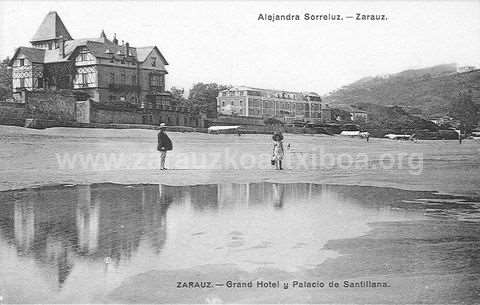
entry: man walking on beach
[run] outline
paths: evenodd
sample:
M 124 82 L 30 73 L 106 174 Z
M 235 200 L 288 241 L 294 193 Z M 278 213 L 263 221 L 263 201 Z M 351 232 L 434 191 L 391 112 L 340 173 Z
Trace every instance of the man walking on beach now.
M 162 122 L 160 125 L 160 131 L 158 134 L 158 143 L 157 150 L 160 151 L 160 161 L 161 161 L 160 165 L 160 169 L 162 170 L 166 170 L 165 163 L 167 151 L 169 151 L 173 149 L 172 141 L 171 140 L 166 133 L 166 125 Z

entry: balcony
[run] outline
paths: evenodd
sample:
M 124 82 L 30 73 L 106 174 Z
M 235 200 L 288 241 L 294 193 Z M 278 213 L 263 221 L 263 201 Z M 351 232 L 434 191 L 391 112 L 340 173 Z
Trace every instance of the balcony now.
M 109 90 L 117 92 L 136 92 L 140 90 L 140 87 L 136 85 L 120 84 L 109 84 Z

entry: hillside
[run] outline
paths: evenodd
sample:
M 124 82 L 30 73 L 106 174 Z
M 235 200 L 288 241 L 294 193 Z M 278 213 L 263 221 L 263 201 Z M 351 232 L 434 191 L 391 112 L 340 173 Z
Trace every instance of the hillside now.
M 414 112 L 420 111 L 423 115 L 429 117 L 446 115 L 450 104 L 458 97 L 459 92 L 463 89 L 471 89 L 476 102 L 480 102 L 480 70 L 464 73 L 456 73 L 456 64 L 447 64 L 421 69 L 404 71 L 399 73 L 378 77 L 367 77 L 339 89 L 324 97 L 324 101 L 328 102 L 334 107 L 337 105 L 351 105 L 359 103 L 367 103 L 386 106 L 390 106 L 394 105 L 403 107 Z
M 357 103 L 355 108 L 368 112 L 368 121 L 360 124 L 364 129 L 369 131 L 375 136 L 383 137 L 386 133 L 412 133 L 417 130 L 422 130 L 437 131 L 438 127 L 433 123 L 419 117 L 408 114 L 405 110 L 398 106 L 390 106 L 390 107 L 366 103 Z

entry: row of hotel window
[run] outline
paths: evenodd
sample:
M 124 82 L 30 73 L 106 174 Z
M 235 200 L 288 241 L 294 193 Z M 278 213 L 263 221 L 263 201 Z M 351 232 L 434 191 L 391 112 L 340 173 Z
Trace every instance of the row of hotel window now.
M 249 95 L 254 96 L 261 96 L 261 92 L 255 91 L 223 91 L 222 93 L 221 91 L 221 96 L 245 96 Z M 265 97 L 273 98 L 292 99 L 297 99 L 297 95 L 296 94 L 281 92 L 283 93 L 274 93 L 266 94 Z
M 308 108 L 310 106 L 306 103 L 290 103 L 284 102 L 264 101 L 256 99 L 249 99 L 248 108 L 274 108 L 276 107 L 282 109 L 295 109 L 301 111 Z M 230 101 L 229 105 L 235 106 L 236 104 L 243 108 L 243 101 Z M 311 106 L 312 110 L 321 110 L 321 104 L 312 104 Z M 222 107 L 227 105 L 225 101 L 222 101 Z
M 294 109 L 293 111 L 281 109 L 263 108 L 252 108 L 248 107 L 248 116 L 256 116 L 261 117 L 265 115 L 280 116 L 278 117 L 289 116 L 295 116 L 308 114 L 315 118 L 321 116 L 321 111 L 315 111 L 309 112 L 304 109 L 299 111 Z M 221 109 L 220 113 L 229 114 L 234 114 L 245 115 L 247 110 L 243 108 L 239 109 L 232 109 Z

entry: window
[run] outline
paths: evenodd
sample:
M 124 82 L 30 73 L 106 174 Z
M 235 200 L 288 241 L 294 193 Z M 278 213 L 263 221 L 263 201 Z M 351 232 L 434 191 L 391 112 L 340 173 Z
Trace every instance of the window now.
M 19 81 L 19 86 L 20 88 L 24 88 L 25 86 L 25 78 L 20 78 Z
M 80 56 L 79 61 L 87 61 L 88 59 L 88 51 L 85 49 L 83 49 L 80 51 L 79 58 Z
M 120 96 L 120 100 L 121 102 L 125 102 L 126 100 L 125 96 Z
M 136 85 L 137 84 L 136 75 L 132 75 L 132 85 Z
M 151 57 L 151 64 L 154 68 L 156 65 L 156 57 Z
M 123 73 L 121 75 L 121 84 L 125 84 L 126 82 L 126 75 L 127 74 Z
M 19 66 L 24 66 L 25 64 L 25 59 L 19 59 Z
M 110 73 L 110 84 L 114 84 L 115 82 L 115 75 L 112 71 L 112 73 Z
M 88 87 L 88 73 L 81 73 L 80 76 L 80 85 L 83 87 Z
M 159 74 L 152 74 L 150 77 L 150 87 L 154 89 L 157 89 L 163 91 L 164 89 L 164 76 Z
M 38 81 L 37 87 L 39 88 L 43 88 L 43 78 L 38 78 L 37 82 Z

